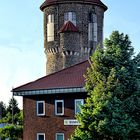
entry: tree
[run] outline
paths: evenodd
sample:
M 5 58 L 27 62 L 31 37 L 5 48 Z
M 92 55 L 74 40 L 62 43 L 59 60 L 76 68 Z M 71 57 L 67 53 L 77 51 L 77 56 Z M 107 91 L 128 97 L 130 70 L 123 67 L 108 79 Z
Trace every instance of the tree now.
M 81 124 L 75 131 L 71 139 L 72 140 L 104 140 L 102 139 L 111 140 L 126 140 L 134 138 L 140 138 L 140 107 L 140 92 L 138 86 L 138 72 L 137 70 L 138 66 L 134 58 L 133 59 L 134 50 L 132 46 L 128 36 L 118 32 L 119 31 L 115 31 L 111 34 L 110 38 L 105 40 L 105 49 L 98 47 L 97 49 L 91 58 L 91 66 L 88 70 L 85 76 L 86 80 L 86 84 L 85 87 L 88 93 L 88 97 L 85 103 L 81 108 L 81 113 L 77 114 L 77 118 Z
M 9 104 L 7 108 L 7 112 L 10 112 L 11 115 L 13 113 L 14 116 L 15 114 L 20 112 L 20 110 L 18 106 L 17 100 L 15 98 L 11 98 L 9 102 Z M 13 111 L 13 112 L 12 113 L 12 111 Z
M 21 138 L 23 132 L 21 131 L 23 130 L 22 126 L 18 125 L 16 125 L 16 126 L 12 124 L 13 125 L 7 125 L 3 128 L 5 129 L 1 129 L 0 127 L 0 135 L 2 140 L 6 140 L 4 139 L 9 138 L 9 140 L 19 140 L 19 138 Z
M 4 117 L 6 114 L 6 106 L 1 100 L 0 105 L 0 119 Z
M 18 140 L 18 139 L 23 137 L 23 111 L 18 108 L 18 104 L 16 100 L 14 98 L 10 99 L 9 104 L 6 110 L 6 114 L 1 118 L 3 119 L 0 119 L 0 123 L 2 123 L 6 125 L 2 128 L 0 128 L 0 136 L 2 140 L 6 140 L 4 139 L 9 138 L 11 140 Z M 13 104 L 13 108 L 12 106 Z
M 15 114 L 14 117 L 15 123 L 13 124 L 11 124 L 12 120 L 12 115 L 8 112 L 6 117 L 4 117 L 1 121 L 1 122 L 6 124 L 4 128 L 0 128 L 0 136 L 2 140 L 6 140 L 4 139 L 9 138 L 11 140 L 20 140 L 18 139 L 23 137 L 23 111 L 19 111 L 21 112 Z
M 138 54 L 134 59 L 137 66 L 138 77 L 139 83 L 139 89 L 140 87 L 140 53 L 138 53 Z

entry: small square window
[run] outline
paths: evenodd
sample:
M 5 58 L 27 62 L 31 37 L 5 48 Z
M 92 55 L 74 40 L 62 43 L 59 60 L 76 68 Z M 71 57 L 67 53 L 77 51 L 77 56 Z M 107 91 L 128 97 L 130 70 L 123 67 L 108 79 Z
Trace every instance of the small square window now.
M 55 115 L 64 115 L 64 101 L 62 100 L 55 100 Z
M 56 140 L 64 140 L 64 134 L 62 133 L 56 133 Z
M 37 140 L 45 140 L 45 134 L 43 133 L 37 133 Z
M 81 111 L 80 106 L 84 104 L 84 100 L 82 99 L 76 99 L 75 102 L 75 114 L 82 112 Z
M 45 115 L 45 102 L 43 101 L 37 101 L 37 114 L 38 116 L 42 116 Z

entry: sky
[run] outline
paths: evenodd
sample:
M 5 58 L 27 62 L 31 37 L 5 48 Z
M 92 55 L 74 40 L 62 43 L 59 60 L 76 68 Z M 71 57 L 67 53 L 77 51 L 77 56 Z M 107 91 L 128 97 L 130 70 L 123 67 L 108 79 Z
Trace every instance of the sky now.
M 3 0 L 0 4 L 0 100 L 7 104 L 12 96 L 11 90 L 16 87 L 27 83 L 35 80 L 45 75 L 45 68 L 46 58 L 44 52 L 43 39 L 44 41 L 43 34 L 43 14 L 38 7 L 43 3 L 43 0 L 13 0 L 15 1 L 7 0 Z M 112 31 L 117 30 L 121 33 L 128 34 L 136 53 L 140 52 L 140 10 L 139 6 L 140 4 L 140 0 L 102 0 L 102 2 L 108 6 L 108 10 L 105 12 L 104 19 L 104 38 L 108 38 Z M 20 107 L 22 108 L 22 97 L 15 97 L 18 101 Z

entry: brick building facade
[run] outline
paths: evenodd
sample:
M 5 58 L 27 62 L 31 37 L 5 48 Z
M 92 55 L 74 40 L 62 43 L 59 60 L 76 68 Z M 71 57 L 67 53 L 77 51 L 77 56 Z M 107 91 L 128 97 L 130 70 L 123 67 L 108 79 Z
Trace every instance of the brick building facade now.
M 76 126 L 80 125 L 75 116 L 80 110 L 79 105 L 84 104 L 84 101 L 87 96 L 87 94 L 84 88 L 85 80 L 83 76 L 90 65 L 88 60 L 89 56 L 93 53 L 96 48 L 97 43 L 102 47 L 103 35 L 103 23 L 104 13 L 108 8 L 99 0 L 73 0 L 75 1 L 67 0 L 46 0 L 40 7 L 44 14 L 44 43 L 45 53 L 47 58 L 46 69 L 46 76 L 13 89 L 13 94 L 16 96 L 23 96 L 24 129 L 23 140 L 69 140 L 71 135 L 76 127 Z
M 17 88 L 13 89 L 13 94 L 17 96 L 23 96 L 23 103 L 24 123 L 24 127 L 23 140 L 68 140 L 76 127 L 79 124 L 75 118 L 76 113 L 80 112 L 79 111 L 79 104 L 83 104 L 85 99 L 87 95 L 86 92 L 83 87 L 84 85 L 85 80 L 83 76 L 89 66 L 89 65 L 88 61 L 85 61 L 78 64 L 62 70 L 52 74 L 48 75 L 37 80 L 26 84 Z M 59 134 L 63 135 L 64 139 L 57 139 L 57 134 Z M 44 137 L 42 138 L 38 138 L 38 135 Z

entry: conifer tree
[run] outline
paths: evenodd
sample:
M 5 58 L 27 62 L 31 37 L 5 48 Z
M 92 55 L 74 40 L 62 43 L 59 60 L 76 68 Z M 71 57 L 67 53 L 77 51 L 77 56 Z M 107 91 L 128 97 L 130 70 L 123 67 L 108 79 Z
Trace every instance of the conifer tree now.
M 72 136 L 71 140 L 126 140 L 134 138 L 140 139 L 139 131 L 140 129 L 140 92 L 138 88 L 138 77 L 137 64 L 133 58 L 134 50 L 129 39 L 128 35 L 121 34 L 117 31 L 114 31 L 111 35 L 109 39 L 105 39 L 105 44 L 104 42 L 105 48 L 103 49 L 98 47 L 91 58 L 91 66 L 88 70 L 87 74 L 85 75 L 86 83 L 85 87 L 88 93 L 88 97 L 85 102 L 85 103 L 81 108 L 81 113 L 77 114 L 77 118 L 81 124 L 77 128 Z
M 19 109 L 17 100 L 15 98 L 11 98 L 9 102 L 9 104 L 7 108 L 7 112 L 10 112 L 11 115 L 13 110 L 13 115 L 15 115 L 15 114 L 20 112 L 20 109 Z
M 0 119 L 4 117 L 6 114 L 6 106 L 1 100 L 0 102 Z

